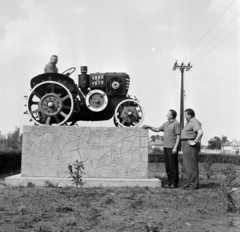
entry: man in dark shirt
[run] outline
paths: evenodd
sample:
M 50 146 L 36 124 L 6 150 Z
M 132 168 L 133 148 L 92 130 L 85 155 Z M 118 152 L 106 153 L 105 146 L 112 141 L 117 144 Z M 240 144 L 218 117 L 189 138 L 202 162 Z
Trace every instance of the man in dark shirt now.
M 50 58 L 50 62 L 49 63 L 45 65 L 44 72 L 45 73 L 58 73 L 58 67 L 57 69 L 56 65 L 58 62 L 58 57 L 56 55 L 52 55 Z
M 187 180 L 187 184 L 182 188 L 187 189 L 198 189 L 199 187 L 199 169 L 198 164 L 200 148 L 200 141 L 202 137 L 203 133 L 200 122 L 195 118 L 195 112 L 191 109 L 186 109 L 185 112 L 185 118 L 187 122 L 181 134 L 181 141 L 183 153 L 183 165 Z
M 151 129 L 152 131 L 157 132 L 163 131 L 164 133 L 164 139 L 163 143 L 164 151 L 164 156 L 166 172 L 168 177 L 168 187 L 173 188 L 177 188 L 178 186 L 179 175 L 178 168 L 178 146 L 180 139 L 180 125 L 178 121 L 176 119 L 177 114 L 175 110 L 170 110 L 167 115 L 167 117 L 168 121 L 166 122 L 161 126 L 157 128 L 146 125 L 142 127 L 146 129 Z

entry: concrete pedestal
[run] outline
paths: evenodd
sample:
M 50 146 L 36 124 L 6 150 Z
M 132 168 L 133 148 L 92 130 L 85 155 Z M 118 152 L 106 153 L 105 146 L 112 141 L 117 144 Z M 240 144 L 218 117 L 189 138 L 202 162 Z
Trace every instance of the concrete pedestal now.
M 123 179 L 91 178 L 83 178 L 83 183 L 84 183 L 83 187 L 127 187 L 125 186 L 132 187 L 144 187 L 148 186 L 149 187 L 161 187 L 161 181 L 157 179 Z M 9 177 L 8 176 L 5 180 L 5 184 L 6 184 L 10 186 L 28 186 L 29 183 L 32 183 L 36 186 L 48 186 L 47 182 L 52 184 L 55 186 L 59 187 L 74 186 L 70 178 L 61 178 L 39 177 L 22 177 L 21 174 L 20 174 Z
M 18 175 L 6 178 L 6 183 L 11 186 L 22 185 L 26 185 L 28 181 L 40 186 L 45 185 L 45 181 L 48 180 L 61 186 L 72 185 L 68 170 L 68 164 L 73 164 L 76 160 L 84 162 L 84 173 L 83 177 L 88 186 L 147 186 L 155 187 L 156 186 L 161 186 L 160 180 L 156 179 L 148 179 L 148 130 L 140 128 L 123 128 L 107 127 L 47 126 L 23 126 L 22 160 L 21 175 Z

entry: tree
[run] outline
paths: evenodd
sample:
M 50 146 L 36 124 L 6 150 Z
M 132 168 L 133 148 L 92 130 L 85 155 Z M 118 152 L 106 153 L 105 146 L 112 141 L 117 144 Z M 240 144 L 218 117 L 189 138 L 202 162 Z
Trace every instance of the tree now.
M 163 137 L 158 134 L 156 135 L 152 135 L 150 138 L 150 142 L 156 142 L 158 140 L 162 140 L 163 142 Z
M 0 134 L 0 151 L 8 152 L 9 151 L 14 151 L 18 152 L 21 151 L 22 138 L 22 134 L 20 134 L 20 128 L 16 127 L 15 126 L 15 131 L 11 132 L 10 132 L 6 135 L 1 134 L 1 131 Z
M 222 144 L 224 144 L 230 141 L 227 140 L 227 136 L 223 136 L 222 134 Z
M 221 147 L 224 143 L 228 142 L 227 137 L 228 136 L 222 136 L 222 140 L 220 137 L 216 136 L 215 137 L 209 140 L 208 143 L 208 149 L 221 149 Z
M 22 136 L 20 133 L 20 128 L 16 127 L 15 126 L 15 131 L 11 133 L 8 133 L 7 138 L 7 143 L 9 148 L 14 151 L 18 151 L 21 150 L 21 146 Z

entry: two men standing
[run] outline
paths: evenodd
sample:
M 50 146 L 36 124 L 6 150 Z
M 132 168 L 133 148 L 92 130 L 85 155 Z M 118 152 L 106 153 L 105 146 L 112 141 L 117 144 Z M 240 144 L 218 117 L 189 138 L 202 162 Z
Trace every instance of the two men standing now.
M 170 110 L 167 115 L 168 121 L 158 128 L 153 127 L 146 125 L 142 127 L 146 129 L 150 129 L 155 132 L 164 131 L 164 141 L 163 145 L 164 149 L 164 156 L 166 172 L 168 177 L 168 187 L 173 188 L 177 188 L 178 186 L 179 171 L 178 170 L 178 150 L 180 138 L 181 133 L 181 142 L 183 154 L 183 165 L 186 177 L 187 182 L 185 186 L 182 187 L 185 189 L 199 189 L 199 170 L 198 166 L 200 147 L 200 141 L 203 134 L 200 123 L 195 117 L 195 112 L 191 109 L 186 109 L 184 113 L 185 118 L 187 122 L 182 132 L 180 130 L 180 125 L 176 118 L 177 114 L 175 110 Z

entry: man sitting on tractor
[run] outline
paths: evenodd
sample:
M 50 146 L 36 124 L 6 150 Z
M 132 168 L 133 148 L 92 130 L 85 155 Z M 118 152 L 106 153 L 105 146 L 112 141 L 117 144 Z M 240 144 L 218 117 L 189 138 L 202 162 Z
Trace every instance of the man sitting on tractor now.
M 58 56 L 54 55 L 53 54 L 50 58 L 50 62 L 49 63 L 45 65 L 44 72 L 45 73 L 58 73 L 58 67 L 57 69 L 56 65 L 58 61 Z

